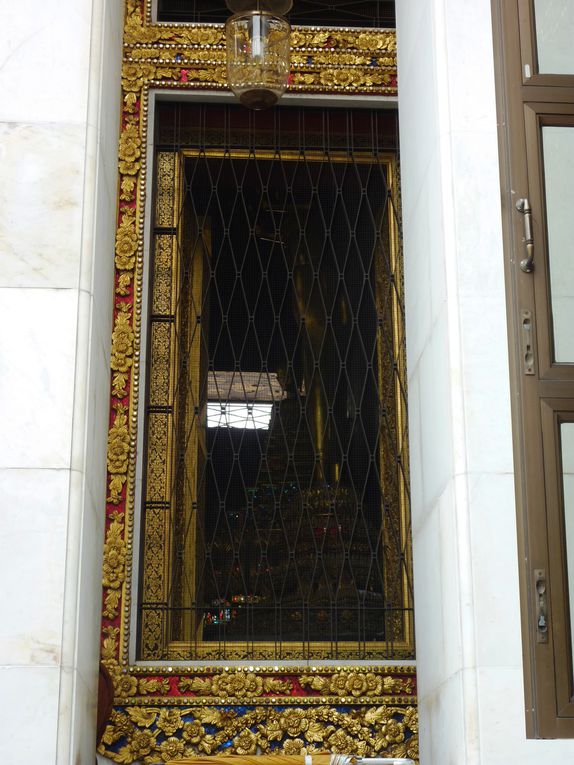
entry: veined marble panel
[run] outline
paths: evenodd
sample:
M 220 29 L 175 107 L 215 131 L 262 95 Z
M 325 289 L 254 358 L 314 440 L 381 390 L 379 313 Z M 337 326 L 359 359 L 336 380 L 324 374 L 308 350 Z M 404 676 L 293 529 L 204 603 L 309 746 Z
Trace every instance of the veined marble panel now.
M 48 3 L 43 0 L 20 0 L 17 7 L 8 8 L 4 3 L 4 22 L 0 27 L 0 47 L 2 59 L 0 70 L 0 122 L 84 122 L 87 115 L 87 81 L 90 57 L 90 34 L 93 0 L 60 0 Z
M 0 237 L 2 241 L 0 252 L 0 287 L 77 287 L 80 268 L 85 162 L 85 126 L 69 124 L 28 124 L 0 122 L 0 160 L 2 167 L 0 178 Z
M 0 469 L 0 506 L 2 510 L 2 522 L 0 526 L 0 580 L 3 584 L 0 588 L 0 654 L 3 665 L 21 665 L 58 666 L 61 658 L 62 625 L 61 620 L 66 558 L 65 554 L 69 483 L 69 473 L 64 470 Z
M 0 414 L 2 422 L 2 438 L 0 442 L 0 468 L 70 468 L 72 406 L 74 383 L 77 306 L 77 292 L 72 290 L 0 289 L 0 370 Z

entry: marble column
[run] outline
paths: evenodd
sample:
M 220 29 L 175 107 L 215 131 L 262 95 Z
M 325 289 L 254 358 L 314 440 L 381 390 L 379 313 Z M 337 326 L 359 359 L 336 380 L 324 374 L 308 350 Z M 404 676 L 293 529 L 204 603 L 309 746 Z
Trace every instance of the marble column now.
M 0 29 L 0 420 L 2 427 L 0 442 L 0 711 L 3 759 L 20 765 L 94 763 L 98 646 L 103 535 L 113 260 L 119 118 L 122 4 L 121 0 L 21 0 L 6 14 Z
M 492 27 L 490 0 L 399 0 L 397 10 L 406 307 L 414 552 L 415 608 L 422 764 L 506 765 L 511 762 L 534 765 L 544 761 L 574 761 L 574 741 L 527 740 L 525 734 L 522 652 L 521 646 L 507 330 L 504 279 Z

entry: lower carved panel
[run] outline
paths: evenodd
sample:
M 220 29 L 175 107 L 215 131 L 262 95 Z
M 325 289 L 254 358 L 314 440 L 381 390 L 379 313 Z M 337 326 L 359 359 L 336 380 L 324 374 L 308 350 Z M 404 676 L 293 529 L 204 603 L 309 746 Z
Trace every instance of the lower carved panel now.
M 118 763 L 128 764 L 139 762 L 149 765 L 196 755 L 230 754 L 249 755 L 258 753 L 273 754 L 306 754 L 322 751 L 370 756 L 418 758 L 418 724 L 416 707 L 409 705 L 386 704 L 379 706 L 255 706 L 251 705 L 201 706 L 115 706 L 98 751 Z

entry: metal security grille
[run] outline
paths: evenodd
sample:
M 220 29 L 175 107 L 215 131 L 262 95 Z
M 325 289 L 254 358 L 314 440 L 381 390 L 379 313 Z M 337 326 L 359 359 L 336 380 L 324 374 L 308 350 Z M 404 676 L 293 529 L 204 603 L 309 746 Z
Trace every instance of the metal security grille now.
M 255 114 L 234 106 L 162 105 L 158 112 L 153 253 L 150 282 L 145 443 L 143 465 L 143 547 L 140 598 L 140 657 L 146 659 L 205 659 L 411 656 L 412 637 L 402 285 L 399 246 L 396 115 L 383 112 L 284 108 Z
M 332 0 L 328 2 L 317 0 L 295 0 L 292 11 L 287 15 L 293 25 L 312 25 L 361 27 L 395 27 L 395 0 Z M 158 20 L 163 21 L 180 21 L 200 23 L 223 23 L 231 15 L 224 2 L 210 2 L 210 0 L 158 0 Z

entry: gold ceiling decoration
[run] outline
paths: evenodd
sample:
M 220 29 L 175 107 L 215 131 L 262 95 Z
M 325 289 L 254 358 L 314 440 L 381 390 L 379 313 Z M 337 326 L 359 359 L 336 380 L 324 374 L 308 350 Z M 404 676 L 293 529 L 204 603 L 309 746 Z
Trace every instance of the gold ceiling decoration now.
M 295 754 L 322 750 L 418 758 L 415 673 L 413 666 L 247 667 L 241 668 L 131 665 L 129 655 L 132 589 L 136 440 L 138 413 L 144 246 L 144 221 L 149 92 L 151 88 L 187 91 L 226 89 L 224 26 L 220 25 L 159 24 L 151 22 L 151 0 L 126 0 L 122 78 L 122 115 L 119 148 L 119 192 L 115 260 L 115 307 L 112 341 L 110 423 L 107 460 L 108 478 L 104 556 L 101 655 L 114 680 L 115 707 L 98 750 L 119 763 L 153 763 L 195 754 L 272 752 Z M 395 30 L 360 30 L 294 27 L 289 92 L 397 96 Z

